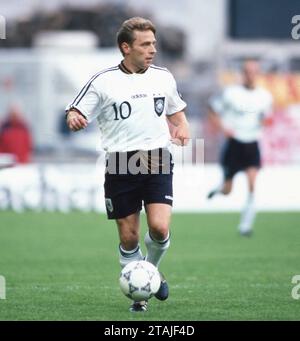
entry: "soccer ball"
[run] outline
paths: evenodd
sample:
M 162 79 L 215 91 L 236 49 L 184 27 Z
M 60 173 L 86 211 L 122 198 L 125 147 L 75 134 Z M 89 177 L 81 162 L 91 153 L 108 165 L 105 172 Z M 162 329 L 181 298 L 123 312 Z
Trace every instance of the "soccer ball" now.
M 129 298 L 135 301 L 141 301 L 150 299 L 159 289 L 161 281 L 159 272 L 157 268 L 149 262 L 143 260 L 141 261 L 133 261 L 126 265 L 121 271 L 119 280 L 121 291 Z

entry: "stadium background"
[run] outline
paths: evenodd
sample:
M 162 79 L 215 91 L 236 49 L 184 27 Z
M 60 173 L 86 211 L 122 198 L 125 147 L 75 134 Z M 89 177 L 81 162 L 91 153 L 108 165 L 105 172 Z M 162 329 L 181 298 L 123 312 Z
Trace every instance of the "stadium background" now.
M 96 123 L 86 130 L 75 134 L 68 133 L 64 121 L 64 108 L 90 76 L 102 68 L 118 63 L 121 57 L 115 45 L 115 32 L 126 18 L 137 15 L 149 17 L 157 25 L 159 50 L 155 63 L 169 68 L 177 79 L 179 90 L 188 104 L 187 115 L 191 125 L 193 141 L 188 148 L 189 156 L 184 158 L 180 149 L 173 148 L 177 161 L 174 183 L 175 195 L 174 212 L 174 248 L 163 265 L 171 275 L 175 299 L 173 314 L 164 308 L 149 315 L 145 319 L 201 320 L 206 319 L 299 319 L 299 302 L 291 298 L 291 278 L 299 272 L 299 220 L 300 198 L 299 183 L 300 159 L 300 38 L 292 34 L 292 18 L 300 13 L 299 0 L 267 0 L 257 1 L 243 0 L 129 1 L 71 0 L 45 2 L 34 0 L 25 0 L 26 6 L 20 6 L 21 1 L 1 2 L 0 12 L 6 23 L 6 39 L 0 39 L 0 121 L 4 119 L 12 105 L 19 107 L 31 130 L 34 147 L 31 162 L 18 165 L 13 155 L 1 154 L 0 187 L 0 274 L 7 279 L 6 300 L 0 300 L 0 319 L 129 319 L 128 314 L 117 311 L 118 301 L 126 307 L 126 301 L 112 283 L 117 283 L 118 267 L 116 255 L 117 238 L 115 228 L 105 220 L 103 194 L 103 153 Z M 207 120 L 207 102 L 210 95 L 239 78 L 238 71 L 243 59 L 253 57 L 261 61 L 263 73 L 259 81 L 271 91 L 274 97 L 274 123 L 265 130 L 262 142 L 264 166 L 258 179 L 257 194 L 258 219 L 253 240 L 246 241 L 235 238 L 237 218 L 246 196 L 246 183 L 242 174 L 237 176 L 233 193 L 227 198 L 220 197 L 211 202 L 206 201 L 207 191 L 218 183 L 221 173 L 217 163 L 222 136 L 215 132 Z M 104 305 L 110 300 L 107 311 L 94 306 L 93 295 Z M 188 300 L 198 301 L 184 313 L 179 312 Z M 81 311 L 77 306 L 87 299 Z

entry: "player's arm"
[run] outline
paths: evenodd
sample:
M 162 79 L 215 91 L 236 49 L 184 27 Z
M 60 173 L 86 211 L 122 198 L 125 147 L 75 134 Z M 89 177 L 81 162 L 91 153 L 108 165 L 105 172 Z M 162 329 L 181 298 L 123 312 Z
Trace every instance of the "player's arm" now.
M 101 110 L 100 105 L 100 96 L 94 84 L 91 81 L 85 85 L 85 91 L 82 91 L 84 87 L 72 103 L 67 106 L 66 111 L 67 112 L 66 117 L 66 122 L 69 129 L 73 131 L 77 131 L 86 128 L 89 123 L 98 116 Z
M 221 93 L 214 95 L 209 99 L 208 106 L 208 118 L 214 128 L 215 128 L 229 138 L 234 136 L 234 134 L 224 123 L 223 117 L 223 113 L 228 102 L 228 89 L 224 89 Z
M 74 131 L 78 131 L 87 127 L 88 123 L 88 122 L 85 116 L 78 110 L 74 108 L 72 108 L 67 112 L 66 117 L 66 123 L 70 130 Z
M 167 119 L 169 124 L 171 136 L 172 138 L 172 142 L 176 144 L 183 145 L 181 146 L 187 145 L 190 138 L 190 134 L 189 125 L 184 112 L 180 111 L 171 115 L 167 115 Z
M 219 130 L 222 130 L 223 127 L 221 119 L 218 113 L 216 113 L 210 106 L 208 109 L 208 117 L 210 121 L 215 128 Z
M 221 118 L 219 114 L 210 107 L 209 106 L 208 112 L 208 116 L 210 121 L 215 128 L 220 131 L 227 137 L 232 137 L 234 136 L 233 132 L 224 125 Z

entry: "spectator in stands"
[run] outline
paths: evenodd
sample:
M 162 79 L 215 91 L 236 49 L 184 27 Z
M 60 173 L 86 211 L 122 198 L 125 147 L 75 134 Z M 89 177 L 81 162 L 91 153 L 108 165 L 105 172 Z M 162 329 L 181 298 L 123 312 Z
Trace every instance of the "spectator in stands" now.
M 22 116 L 22 114 L 18 106 L 14 105 L 9 109 L 7 118 L 2 122 L 0 129 L 0 153 L 5 153 L 14 155 L 18 163 L 26 163 L 30 162 L 32 151 L 32 139 L 31 134 Z

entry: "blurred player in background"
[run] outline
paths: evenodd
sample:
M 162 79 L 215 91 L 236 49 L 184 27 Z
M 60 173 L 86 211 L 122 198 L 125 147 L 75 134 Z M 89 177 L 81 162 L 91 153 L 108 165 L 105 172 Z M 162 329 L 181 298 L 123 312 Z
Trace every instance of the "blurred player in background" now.
M 156 52 L 155 26 L 148 20 L 136 17 L 123 22 L 117 36 L 118 44 L 124 58 L 119 65 L 101 71 L 91 78 L 67 109 L 67 124 L 71 130 L 77 131 L 86 127 L 93 119 L 97 119 L 102 135 L 102 144 L 106 152 L 105 197 L 108 218 L 116 220 L 120 238 L 119 257 L 121 268 L 133 260 L 144 260 L 139 244 L 140 212 L 144 203 L 149 229 L 144 239 L 147 250 L 145 259 L 157 267 L 170 244 L 169 229 L 173 197 L 172 182 L 173 161 L 169 149 L 171 136 L 168 128 L 167 119 L 175 126 L 171 137 L 183 146 L 188 142 L 189 130 L 184 111 L 186 104 L 179 96 L 175 80 L 167 69 L 151 65 Z M 161 274 L 161 287 L 155 296 L 160 300 L 168 299 L 169 291 L 167 283 Z M 133 159 L 135 165 L 145 165 L 148 174 L 130 172 L 130 164 Z M 148 302 L 133 302 L 130 311 L 146 311 Z M 161 171 L 164 166 L 168 166 L 169 170 L 166 174 Z M 115 172 L 112 166 L 116 166 Z
M 240 171 L 245 171 L 247 178 L 249 191 L 247 200 L 241 216 L 238 228 L 241 235 L 250 236 L 253 230 L 253 225 L 255 218 L 254 194 L 256 177 L 261 164 L 260 153 L 258 141 L 264 124 L 268 124 L 271 122 L 272 102 L 272 96 L 267 90 L 257 86 L 256 82 L 259 71 L 259 65 L 257 61 L 253 60 L 246 60 L 243 66 L 243 83 L 226 87 L 220 96 L 216 96 L 211 99 L 210 104 L 209 116 L 211 121 L 225 136 L 226 140 L 221 157 L 221 162 L 224 177 L 223 182 L 219 187 L 211 191 L 208 195 L 209 200 L 217 194 L 221 194 L 228 195 L 231 191 L 235 174 Z

